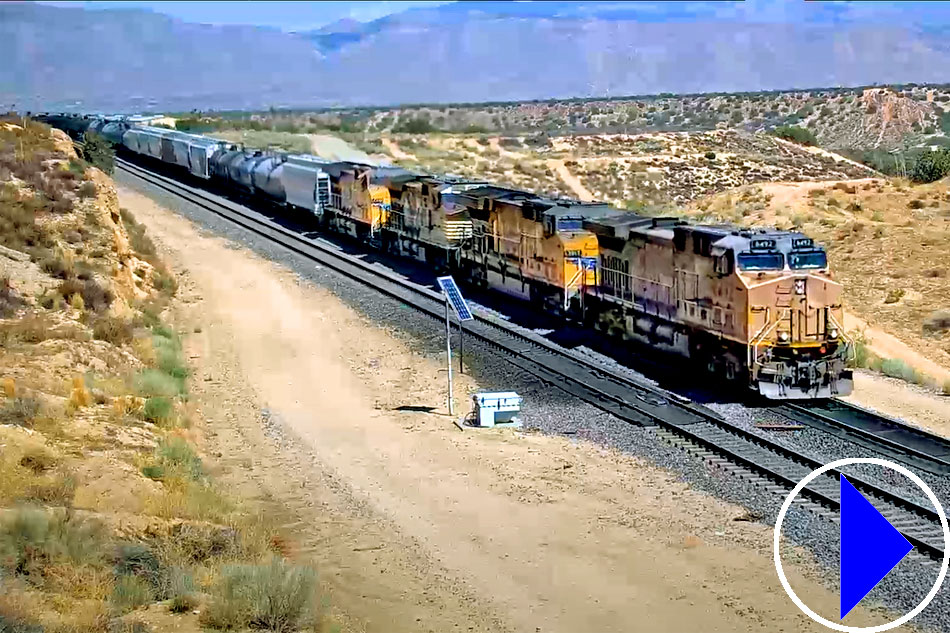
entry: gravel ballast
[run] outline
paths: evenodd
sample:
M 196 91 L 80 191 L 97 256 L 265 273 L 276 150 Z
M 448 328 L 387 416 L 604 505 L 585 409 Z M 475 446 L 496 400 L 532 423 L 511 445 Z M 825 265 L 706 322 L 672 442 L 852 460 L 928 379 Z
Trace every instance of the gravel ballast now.
M 465 360 L 468 370 L 486 390 L 515 390 L 524 397 L 524 422 L 526 429 L 585 439 L 644 458 L 674 472 L 692 487 L 747 508 L 767 525 L 773 525 L 784 499 L 733 475 L 727 474 L 657 437 L 653 429 L 634 426 L 576 399 L 509 364 L 485 345 L 466 338 Z M 142 193 L 209 230 L 296 272 L 301 279 L 327 289 L 367 318 L 398 333 L 420 352 L 436 358 L 444 352 L 444 322 L 424 317 L 416 311 L 287 250 L 220 217 L 121 171 L 115 175 L 117 183 Z M 737 403 L 707 405 L 731 422 L 810 456 L 823 463 L 846 457 L 877 456 L 872 451 L 814 429 L 772 432 L 754 428 L 766 415 Z M 897 616 L 913 608 L 932 587 L 939 567 L 913 554 L 907 557 L 871 592 L 869 599 L 887 607 Z M 793 508 L 784 519 L 783 532 L 786 538 L 811 550 L 824 570 L 828 586 L 836 590 L 838 570 L 838 526 L 831 521 Z M 876 466 L 864 465 L 848 470 L 873 483 L 916 498 L 929 505 L 921 491 L 905 477 Z M 913 622 L 950 633 L 950 592 L 945 585 L 931 604 Z M 945 505 L 950 498 L 950 478 L 916 471 Z M 624 371 L 641 377 L 631 370 Z

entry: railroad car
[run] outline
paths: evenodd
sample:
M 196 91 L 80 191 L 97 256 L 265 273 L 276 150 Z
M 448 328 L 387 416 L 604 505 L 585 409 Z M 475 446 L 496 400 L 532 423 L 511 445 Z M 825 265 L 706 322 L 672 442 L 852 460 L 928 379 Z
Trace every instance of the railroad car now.
M 643 218 L 629 215 L 586 221 L 586 225 L 597 234 L 600 252 L 600 282 L 590 290 L 589 312 L 598 327 L 624 339 L 633 339 L 692 358 L 713 373 L 744 380 L 764 396 L 777 399 L 824 398 L 852 393 L 852 374 L 846 367 L 847 348 L 842 322 L 841 285 L 831 278 L 825 251 L 801 233 L 772 230 L 743 230 L 729 226 L 692 225 L 676 218 Z
M 472 239 L 465 242 L 462 253 L 462 268 L 471 280 L 484 286 L 533 302 L 554 313 L 578 313 L 583 310 L 586 288 L 596 285 L 598 248 L 596 235 L 583 226 L 585 218 L 594 218 L 617 213 L 616 209 L 600 203 L 583 203 L 571 200 L 543 198 L 531 193 L 493 186 L 482 186 L 459 193 L 456 197 L 459 203 L 467 209 L 473 223 Z
M 226 192 L 259 197 L 317 218 L 325 230 L 346 234 L 389 252 L 425 262 L 436 270 L 453 272 L 473 283 L 529 301 L 542 310 L 578 318 L 616 338 L 640 342 L 686 356 L 713 373 L 740 380 L 770 399 L 825 398 L 850 393 L 854 385 L 845 364 L 848 347 L 842 325 L 841 285 L 832 279 L 825 252 L 802 233 L 692 224 L 676 218 L 647 218 L 602 204 L 541 197 L 531 193 L 474 182 L 310 156 L 249 150 L 217 140 L 163 129 L 133 126 L 121 135 L 122 149 L 158 160 L 213 182 Z M 50 117 L 48 123 L 73 130 L 104 130 L 109 121 Z

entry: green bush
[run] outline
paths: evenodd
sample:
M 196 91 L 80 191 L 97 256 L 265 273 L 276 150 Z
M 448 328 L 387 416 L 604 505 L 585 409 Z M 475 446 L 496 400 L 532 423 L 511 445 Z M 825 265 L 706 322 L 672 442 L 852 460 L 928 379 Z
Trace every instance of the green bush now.
M 168 397 L 174 397 L 182 393 L 183 387 L 181 380 L 169 375 L 158 369 L 146 369 L 139 373 L 134 380 L 136 391 L 141 395 L 147 397 L 163 396 Z
M 190 444 L 181 437 L 171 437 L 160 441 L 156 451 L 156 459 L 158 464 L 163 467 L 165 473 L 174 472 L 180 473 L 190 479 L 197 480 L 203 476 L 203 467 L 201 461 Z
M 94 133 L 84 134 L 83 158 L 90 164 L 100 169 L 104 172 L 111 175 L 114 171 L 114 167 L 115 153 L 110 143 L 105 139 L 99 135 Z
M 188 612 L 196 608 L 199 603 L 194 579 L 191 573 L 184 569 L 176 568 L 171 570 L 169 574 L 167 592 L 165 597 L 170 600 L 169 610 L 173 613 L 183 613 Z
M 786 125 L 775 128 L 771 133 L 778 137 L 801 144 L 812 146 L 817 145 L 817 139 L 812 131 L 804 127 L 791 125 Z
M 936 151 L 925 151 L 918 156 L 913 166 L 909 172 L 909 176 L 913 181 L 921 183 L 927 183 L 934 182 L 950 174 L 950 148 L 942 148 Z
M 919 377 L 918 372 L 912 367 L 905 362 L 899 359 L 884 359 L 881 364 L 881 372 L 888 376 L 901 379 L 910 382 L 919 382 Z
M 278 632 L 293 631 L 306 624 L 314 615 L 314 601 L 316 585 L 316 576 L 312 569 L 290 564 L 276 557 L 269 564 L 255 565 L 230 565 L 223 568 L 220 579 L 213 589 L 211 602 L 202 614 L 202 623 L 209 627 L 221 629 L 244 628 L 259 628 Z
M 143 416 L 145 420 L 157 424 L 162 424 L 166 423 L 171 419 L 173 411 L 173 403 L 169 398 L 162 396 L 155 396 L 147 399 L 143 409 Z
M 425 134 L 433 132 L 438 130 L 427 119 L 419 117 L 409 119 L 401 120 L 393 127 L 392 132 L 397 133 Z

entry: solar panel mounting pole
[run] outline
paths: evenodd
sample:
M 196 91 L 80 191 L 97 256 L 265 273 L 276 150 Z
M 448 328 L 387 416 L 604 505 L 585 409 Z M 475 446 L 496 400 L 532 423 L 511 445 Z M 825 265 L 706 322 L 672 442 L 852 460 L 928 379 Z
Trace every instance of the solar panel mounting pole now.
M 451 336 L 450 319 L 450 308 L 448 295 L 446 296 L 445 303 L 446 335 L 447 362 L 448 382 L 448 410 L 450 415 L 454 415 L 453 395 L 452 372 Z

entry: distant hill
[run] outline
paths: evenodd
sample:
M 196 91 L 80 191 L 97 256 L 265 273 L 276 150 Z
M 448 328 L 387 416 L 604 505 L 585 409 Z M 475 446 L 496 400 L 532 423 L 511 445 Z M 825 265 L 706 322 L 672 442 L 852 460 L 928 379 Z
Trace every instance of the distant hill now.
M 754 90 L 881 83 L 940 82 L 950 80 L 950 6 L 942 3 L 822 3 L 749 0 L 745 3 L 690 3 L 458 2 L 431 8 L 413 9 L 362 24 L 347 20 L 313 32 L 289 33 L 258 27 L 219 27 L 184 23 L 155 13 L 136 10 L 92 10 L 19 3 L 0 3 L 0 107 L 60 107 L 79 101 L 79 109 L 116 110 L 222 108 L 522 100 L 560 97 Z

